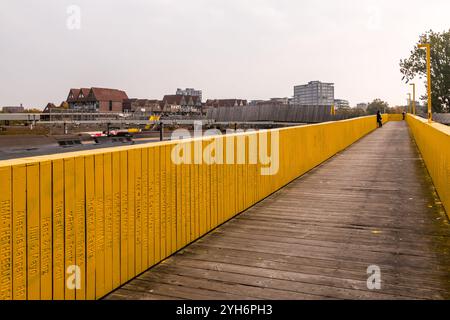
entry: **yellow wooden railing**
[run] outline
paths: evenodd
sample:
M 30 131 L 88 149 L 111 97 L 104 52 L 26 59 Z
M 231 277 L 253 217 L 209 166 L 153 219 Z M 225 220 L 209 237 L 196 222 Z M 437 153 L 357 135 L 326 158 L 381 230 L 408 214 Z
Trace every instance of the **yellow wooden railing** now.
M 409 114 L 406 118 L 417 145 L 420 151 L 438 194 L 446 210 L 448 216 L 450 217 L 450 127 L 444 125 L 436 122 L 428 123 L 428 120 Z
M 350 145 L 376 128 L 375 116 L 297 127 L 264 131 L 159 143 L 103 149 L 4 161 L 0 161 L 0 299 L 98 299 L 269 195 Z M 185 162 L 195 162 L 178 164 L 173 159 L 173 154 L 181 155 Z M 211 163 L 221 154 L 227 161 L 223 164 Z M 430 139 L 443 133 L 428 133 Z M 259 157 L 267 146 L 267 157 Z M 243 150 L 236 146 L 246 141 Z M 446 183 L 438 181 L 442 191 Z M 438 140 L 449 144 L 447 138 Z M 429 155 L 435 155 L 434 146 Z M 189 147 L 194 153 L 188 154 Z

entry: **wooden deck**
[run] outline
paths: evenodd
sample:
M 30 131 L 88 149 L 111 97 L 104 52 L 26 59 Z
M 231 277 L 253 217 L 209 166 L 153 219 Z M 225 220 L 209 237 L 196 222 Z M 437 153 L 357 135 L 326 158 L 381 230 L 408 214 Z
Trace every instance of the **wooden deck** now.
M 392 122 L 357 142 L 348 149 L 176 254 L 112 293 L 105 299 L 450 299 L 450 227 L 444 211 L 438 200 L 430 179 L 405 123 Z M 368 290 L 367 285 L 367 267 L 377 265 L 381 270 L 381 290 Z

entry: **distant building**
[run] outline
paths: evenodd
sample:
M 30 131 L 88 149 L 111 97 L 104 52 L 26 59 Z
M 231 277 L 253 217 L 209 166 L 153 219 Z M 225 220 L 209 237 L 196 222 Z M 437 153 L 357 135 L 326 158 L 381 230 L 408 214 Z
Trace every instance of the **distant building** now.
M 176 95 L 181 95 L 188 96 L 199 97 L 201 103 L 202 99 L 202 91 L 200 90 L 196 90 L 193 88 L 188 88 L 184 89 L 178 88 L 176 92 Z
M 161 101 L 157 100 L 141 99 L 132 98 L 134 99 L 128 99 L 124 100 L 123 105 L 123 110 L 127 112 L 160 112 L 161 110 Z
M 67 102 L 69 105 L 69 109 L 91 112 L 123 112 L 124 108 L 123 107 L 124 100 L 128 99 L 127 94 L 123 91 L 115 89 L 99 88 L 93 88 L 87 89 L 89 88 L 73 89 L 70 90 L 67 98 Z
M 206 101 L 205 105 L 206 109 L 212 108 L 225 107 L 231 107 L 246 106 L 247 104 L 247 100 L 241 99 L 210 99 Z
M 339 108 L 337 109 L 344 108 L 350 108 L 350 106 L 349 101 L 341 99 L 336 99 L 335 98 L 334 103 L 335 108 Z
M 334 104 L 334 83 L 325 83 L 318 81 L 312 81 L 305 85 L 294 86 L 294 94 L 293 103 L 299 105 L 308 105 L 312 106 L 317 105 L 330 106 Z
M 283 98 L 272 98 L 269 100 L 253 100 L 248 103 L 248 105 L 252 106 L 265 105 L 289 105 L 292 103 L 292 99 L 287 97 Z
M 199 112 L 202 107 L 201 99 L 197 96 L 179 95 L 165 95 L 162 101 L 162 111 L 173 112 Z
M 356 107 L 359 108 L 360 108 L 366 111 L 368 106 L 368 103 L 358 103 Z
M 268 101 L 264 100 L 250 100 L 252 101 L 248 102 L 248 105 L 251 106 L 256 106 L 262 103 L 266 103 Z
M 291 100 L 287 97 L 283 97 L 285 98 L 271 98 L 269 101 L 269 102 L 274 103 L 285 105 L 288 105 L 289 104 L 289 100 Z
M 21 105 L 19 106 L 6 106 L 2 108 L 2 112 L 5 113 L 23 113 L 25 110 L 23 106 Z

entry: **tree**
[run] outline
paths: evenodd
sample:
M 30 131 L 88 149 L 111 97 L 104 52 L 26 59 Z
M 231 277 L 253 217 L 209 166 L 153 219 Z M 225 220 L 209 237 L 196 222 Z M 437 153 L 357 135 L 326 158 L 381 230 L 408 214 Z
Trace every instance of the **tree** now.
M 389 110 L 389 104 L 386 102 L 385 102 L 380 99 L 376 99 L 369 103 L 369 104 L 367 108 L 367 114 L 371 115 L 375 114 L 379 111 L 383 113 Z
M 402 79 L 407 83 L 418 76 L 425 79 L 425 85 L 427 86 L 426 54 L 426 50 L 418 48 L 418 44 L 423 43 L 429 43 L 431 46 L 431 74 L 432 86 L 431 91 L 433 112 L 450 112 L 450 31 L 438 33 L 431 30 L 419 36 L 419 41 L 411 52 L 410 58 L 400 60 L 400 70 L 403 75 Z M 421 97 L 422 100 L 427 101 L 427 95 Z

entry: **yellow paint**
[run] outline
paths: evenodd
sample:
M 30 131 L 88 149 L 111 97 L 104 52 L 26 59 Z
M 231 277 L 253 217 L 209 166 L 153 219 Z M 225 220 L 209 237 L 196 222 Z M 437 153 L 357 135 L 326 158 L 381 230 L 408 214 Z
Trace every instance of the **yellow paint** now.
M 450 127 L 435 122 L 429 123 L 426 120 L 416 116 L 408 115 L 407 120 L 417 145 L 421 153 L 429 173 L 432 179 L 440 199 L 444 206 L 448 216 L 450 217 Z
M 95 216 L 96 212 L 95 207 L 96 206 L 95 199 L 95 183 L 94 179 L 95 175 L 95 169 L 94 156 L 87 156 L 85 159 L 85 197 L 86 209 L 85 213 L 86 227 L 86 276 L 85 274 L 86 282 L 86 299 L 92 300 L 96 298 L 96 274 L 95 270 L 96 262 L 96 236 L 95 232 L 96 228 Z
M 105 224 L 104 201 L 104 183 L 103 179 L 104 175 L 104 157 L 101 155 L 95 155 L 94 160 L 95 169 L 94 176 L 95 204 L 95 292 L 96 298 L 101 298 L 106 293 L 105 286 Z
M 112 274 L 112 287 L 117 288 L 121 283 L 121 246 L 120 248 L 121 240 L 121 180 L 120 153 L 117 152 L 112 154 L 112 198 L 113 196 L 112 205 L 112 232 L 113 236 L 112 243 Z
M 27 298 L 26 294 L 27 290 L 26 285 L 27 281 L 26 240 L 27 231 L 26 230 L 26 169 L 25 165 L 17 165 L 12 168 L 12 191 L 14 195 L 12 206 L 13 208 L 13 214 L 12 225 L 14 226 L 13 233 L 13 243 L 14 247 L 13 254 L 13 300 L 24 300 Z M 4 193 L 2 188 L 0 196 Z M 1 177 L 0 177 L 1 181 L 6 181 Z M 50 287 L 50 297 L 52 293 L 52 291 Z M 4 184 L 4 186 L 8 186 L 8 184 Z
M 128 254 L 126 257 L 128 261 L 128 280 L 133 278 L 136 274 L 135 251 L 135 212 L 135 168 L 136 160 L 134 156 L 134 149 L 127 152 L 128 166 L 128 188 L 127 186 L 128 194 L 128 199 L 127 197 L 128 205 Z
M 387 121 L 403 121 L 403 117 L 402 114 L 388 114 Z
M 0 242 L 0 300 L 11 300 L 13 296 L 13 279 L 12 268 L 11 266 L 13 262 L 12 245 L 13 222 L 12 215 L 12 193 L 11 184 L 12 180 L 11 175 L 11 166 L 0 167 L 0 233 L 2 236 Z
M 160 146 L 155 146 L 153 154 L 153 170 L 154 176 L 153 199 L 153 214 L 154 236 L 154 255 L 155 263 L 158 263 L 162 260 L 161 255 L 161 226 L 160 203 L 160 194 L 161 188 L 160 183 L 161 179 L 160 162 Z
M 154 223 L 156 198 L 155 197 L 155 175 L 154 152 L 155 148 L 148 148 L 148 266 L 154 265 L 156 261 L 155 258 L 155 228 Z
M 104 155 L 103 179 L 104 191 L 104 215 L 105 249 L 105 291 L 108 292 L 112 291 L 113 285 L 113 205 L 112 162 L 112 156 L 109 152 Z
M 53 300 L 64 300 L 65 294 L 65 277 L 64 258 L 65 254 L 64 249 L 64 165 L 63 160 L 55 160 L 52 164 L 52 196 L 53 202 L 52 206 L 53 208 L 52 212 L 53 236 Z
M 141 154 L 142 156 L 142 162 L 141 166 L 142 170 L 142 183 L 141 206 L 141 217 L 142 239 L 142 244 L 141 248 L 142 256 L 142 270 L 145 270 L 150 266 L 148 257 L 149 255 L 149 241 L 148 234 L 149 236 L 148 219 L 148 202 L 149 198 L 148 193 L 148 159 L 148 149 L 143 149 Z
M 133 157 L 135 161 L 134 165 L 135 165 L 134 169 L 135 179 L 134 185 L 135 195 L 135 206 L 134 210 L 135 218 L 135 256 L 135 273 L 138 274 L 145 270 L 142 265 L 142 205 L 141 201 L 142 197 L 142 175 L 141 154 L 141 150 L 133 150 Z
M 40 300 L 40 224 L 39 191 L 39 164 L 33 164 L 28 166 L 27 167 L 27 236 L 27 296 L 27 300 Z
M 40 192 L 40 283 L 41 281 L 40 290 L 40 300 L 52 300 L 52 269 L 53 271 L 52 258 L 52 199 L 51 190 L 52 186 L 51 175 L 52 169 L 50 161 L 40 163 L 40 186 L 39 184 Z M 81 247 L 84 251 L 84 241 Z M 84 217 L 84 206 L 83 208 L 82 217 Z
M 307 126 L 262 131 L 258 133 L 239 133 L 225 139 L 221 136 L 202 138 L 198 141 L 203 148 L 195 148 L 195 140 L 183 140 L 182 144 L 189 145 L 197 154 L 190 159 L 202 159 L 201 163 L 177 165 L 171 161 L 172 148 L 180 142 L 173 141 L 102 149 L 4 161 L 0 161 L 0 231 L 8 236 L 0 244 L 2 254 L 0 258 L 0 296 L 5 299 L 93 299 L 100 298 L 146 269 L 154 265 L 214 228 L 318 165 L 376 128 L 375 116 Z M 433 138 L 441 144 L 427 143 L 426 159 L 441 159 L 426 164 L 439 170 L 432 174 L 444 204 L 448 208 L 448 197 L 441 175 L 448 173 L 439 166 L 449 161 L 441 157 L 450 147 L 444 147 L 448 140 L 434 125 L 423 129 L 419 123 L 414 125 L 420 141 Z M 278 133 L 280 140 L 280 168 L 270 176 L 262 176 L 259 172 L 268 165 L 250 162 L 263 148 L 262 141 L 267 137 L 267 149 L 269 156 L 275 151 L 269 146 Z M 81 269 L 81 288 L 75 291 L 66 288 L 66 267 L 76 263 Z M 231 159 L 227 164 L 207 164 L 218 153 L 222 152 L 224 160 Z M 401 120 L 401 115 L 383 115 L 383 122 Z M 203 154 L 202 149 L 216 145 L 216 154 Z M 246 141 L 245 152 L 238 152 L 237 141 Z M 249 147 L 249 141 L 257 141 L 256 151 Z M 232 142 L 231 149 L 226 148 L 227 142 Z
M 85 161 L 84 157 L 75 158 L 75 213 L 75 260 L 76 264 L 80 269 L 80 279 L 81 287 L 76 289 L 75 295 L 77 300 L 86 300 L 86 231 L 85 198 L 85 176 L 84 172 L 85 168 Z
M 65 223 L 64 227 L 65 241 L 65 269 L 65 300 L 75 300 L 75 290 L 71 288 L 67 285 L 69 278 L 72 275 L 68 272 L 70 267 L 76 265 L 75 244 L 75 203 L 74 199 L 75 195 L 75 177 L 74 158 L 64 159 L 64 203 Z
M 128 167 L 128 155 L 126 151 L 120 151 L 120 194 L 121 214 L 120 227 L 121 225 L 120 236 L 120 278 L 122 284 L 128 281 L 128 244 L 129 240 L 128 229 Z

